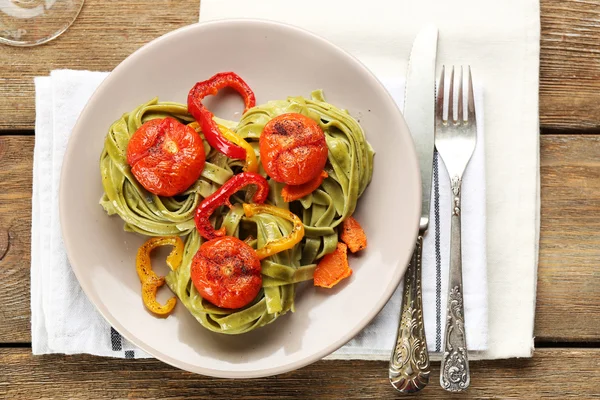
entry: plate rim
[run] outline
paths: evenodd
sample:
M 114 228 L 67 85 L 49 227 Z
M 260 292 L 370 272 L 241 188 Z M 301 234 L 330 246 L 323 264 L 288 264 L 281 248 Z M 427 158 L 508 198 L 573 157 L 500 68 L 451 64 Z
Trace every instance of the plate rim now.
M 59 218 L 63 240 L 67 257 L 78 282 L 89 301 L 108 323 L 125 338 L 147 354 L 174 367 L 198 374 L 219 378 L 230 378 L 241 379 L 267 377 L 292 371 L 313 363 L 332 353 L 347 343 L 365 328 L 379 313 L 387 303 L 395 291 L 407 268 L 412 252 L 406 254 L 402 263 L 397 267 L 392 280 L 395 285 L 389 285 L 370 313 L 365 315 L 355 327 L 322 349 L 298 360 L 278 366 L 248 371 L 227 371 L 190 364 L 172 357 L 139 340 L 116 319 L 106 307 L 99 307 L 100 299 L 94 295 L 83 277 L 83 268 L 72 261 L 74 244 L 67 234 L 66 207 L 65 203 L 66 193 L 66 176 L 75 147 L 73 138 L 81 135 L 81 122 L 93 109 L 100 93 L 117 77 L 121 70 L 125 70 L 139 56 L 157 43 L 164 41 L 188 31 L 201 30 L 211 26 L 245 24 L 252 26 L 270 25 L 279 29 L 290 30 L 322 43 L 357 65 L 379 87 L 396 109 L 401 122 L 405 125 L 411 145 L 407 150 L 412 153 L 412 161 L 415 172 L 419 170 L 414 142 L 402 113 L 397 104 L 380 80 L 363 63 L 350 53 L 323 37 L 301 27 L 272 20 L 252 18 L 236 18 L 194 23 L 174 30 L 154 39 L 136 50 L 115 67 L 96 89 L 80 113 L 72 130 L 63 159 L 59 185 Z M 413 242 L 417 239 L 420 207 L 418 207 L 413 218 L 406 226 L 413 225 Z M 418 205 L 421 205 L 421 176 L 418 172 L 416 193 Z

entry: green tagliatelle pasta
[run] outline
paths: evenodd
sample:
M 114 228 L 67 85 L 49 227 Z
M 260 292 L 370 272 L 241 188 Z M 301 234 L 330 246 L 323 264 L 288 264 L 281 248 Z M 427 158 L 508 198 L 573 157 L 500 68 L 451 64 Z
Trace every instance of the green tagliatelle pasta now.
M 168 286 L 201 324 L 212 331 L 229 334 L 240 334 L 268 324 L 294 308 L 294 297 L 297 283 L 312 279 L 317 260 L 335 249 L 338 241 L 337 226 L 354 212 L 358 199 L 371 180 L 373 165 L 373 150 L 366 140 L 361 127 L 348 113 L 326 102 L 321 91 L 314 91 L 310 100 L 302 97 L 291 97 L 286 100 L 271 101 L 248 110 L 238 124 L 230 121 L 218 120 L 219 124 L 227 126 L 249 142 L 258 154 L 258 140 L 265 124 L 278 115 L 294 112 L 303 114 L 318 122 L 325 134 L 329 152 L 325 169 L 329 176 L 315 192 L 295 202 L 285 203 L 281 196 L 282 184 L 269 180 L 270 191 L 267 203 L 292 211 L 300 216 L 305 226 L 305 238 L 291 249 L 281 252 L 262 260 L 263 287 L 254 301 L 242 309 L 234 310 L 219 308 L 202 298 L 191 281 L 190 272 L 192 260 L 203 240 L 196 231 L 193 218 L 196 207 L 202 199 L 215 191 L 235 173 L 241 172 L 243 160 L 233 160 L 210 148 L 205 142 L 206 166 L 199 180 L 181 195 L 169 198 L 153 195 L 140 186 L 132 174 L 126 160 L 126 150 L 129 139 L 139 126 L 150 119 L 171 116 L 184 123 L 193 122 L 184 105 L 153 100 L 124 115 L 110 127 L 100 163 L 104 193 L 101 203 L 109 215 L 118 214 L 125 223 L 125 230 L 136 232 L 149 236 L 187 235 L 183 259 L 179 268 L 165 276 Z M 234 206 L 230 209 L 223 207 L 212 215 L 215 227 L 225 226 L 227 234 L 244 240 L 251 234 L 250 246 L 257 248 L 287 235 L 293 227 L 289 221 L 269 214 L 258 214 L 246 219 L 242 208 L 243 196 L 239 194 L 230 199 Z
M 149 236 L 185 235 L 195 229 L 193 215 L 201 199 L 212 193 L 233 175 L 232 167 L 236 164 L 212 149 L 205 142 L 205 151 L 208 156 L 206 164 L 200 179 L 180 196 L 172 197 L 161 197 L 148 192 L 135 179 L 127 162 L 127 147 L 130 137 L 143 123 L 155 118 L 173 117 L 184 123 L 193 121 L 185 106 L 177 103 L 163 102 L 154 99 L 142 105 L 130 113 L 125 114 L 110 127 L 100 161 L 100 167 L 104 194 L 100 202 L 109 215 L 118 214 L 125 223 L 125 230 L 137 232 Z
M 190 270 L 191 262 L 202 241 L 195 230 L 189 236 L 186 242 L 181 267 L 165 276 L 167 284 L 197 320 L 205 327 L 213 331 L 228 334 L 240 334 L 270 323 L 290 310 L 294 311 L 294 299 L 296 283 L 312 279 L 316 264 L 301 265 L 301 245 L 297 246 L 264 259 L 261 264 L 263 279 L 263 288 L 252 303 L 240 310 L 223 309 L 215 306 L 200 296 L 190 278 Z M 245 218 L 241 204 L 237 203 L 223 216 L 221 226 L 225 226 L 227 235 L 240 237 L 240 231 L 249 230 L 256 232 L 256 238 L 250 244 L 259 249 L 268 242 L 277 240 L 290 233 L 292 226 L 288 220 L 267 214 L 258 214 L 250 218 Z M 287 204 L 282 201 L 277 189 L 278 184 L 270 181 L 271 189 L 269 203 L 285 209 Z M 239 226 L 245 222 L 251 227 L 244 227 Z
M 258 139 L 266 123 L 276 116 L 287 113 L 300 113 L 318 122 L 325 134 L 328 148 L 328 162 L 325 168 L 329 176 L 316 191 L 300 200 L 302 207 L 302 219 L 305 226 L 306 239 L 303 248 L 302 263 L 310 263 L 335 249 L 337 242 L 337 233 L 334 228 L 354 212 L 359 197 L 364 192 L 372 177 L 374 151 L 366 140 L 363 130 L 355 119 L 351 117 L 347 111 L 338 108 L 326 102 L 321 89 L 312 93 L 311 99 L 300 97 L 291 97 L 286 100 L 271 101 L 264 105 L 255 107 L 245 113 L 235 132 L 245 139 Z

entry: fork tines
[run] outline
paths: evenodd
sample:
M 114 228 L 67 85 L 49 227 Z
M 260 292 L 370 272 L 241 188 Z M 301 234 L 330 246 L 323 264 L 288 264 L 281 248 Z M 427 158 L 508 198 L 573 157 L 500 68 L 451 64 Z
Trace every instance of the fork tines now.
M 463 68 L 461 65 L 459 80 L 457 102 L 457 119 L 454 118 L 454 93 L 453 95 L 455 77 L 454 76 L 454 67 L 453 65 L 450 74 L 448 101 L 448 111 L 447 118 L 444 118 L 443 110 L 445 95 L 443 92 L 444 86 L 445 70 L 445 66 L 443 66 L 439 85 L 441 91 L 437 98 L 437 105 L 436 109 L 439 117 L 445 124 L 450 120 L 457 124 L 459 120 L 476 122 L 475 121 L 474 97 L 471 70 L 470 66 L 467 66 L 468 70 L 467 95 L 467 115 L 463 115 L 463 101 L 464 103 L 463 88 L 464 83 L 463 74 Z

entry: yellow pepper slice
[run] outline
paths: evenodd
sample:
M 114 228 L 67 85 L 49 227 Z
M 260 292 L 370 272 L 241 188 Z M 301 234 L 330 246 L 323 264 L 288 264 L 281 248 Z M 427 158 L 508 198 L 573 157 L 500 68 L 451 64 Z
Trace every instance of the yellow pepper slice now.
M 228 140 L 242 148 L 246 151 L 246 164 L 244 167 L 244 171 L 251 172 L 258 172 L 258 160 L 254 151 L 251 145 L 245 140 L 237 135 L 231 130 L 223 125 L 217 124 L 218 127 L 224 137 Z M 199 124 L 197 122 L 193 122 L 188 125 L 198 132 L 202 131 L 201 130 Z
M 247 141 L 237 135 L 232 131 L 226 127 L 221 125 L 217 124 L 221 132 L 226 139 L 239 146 L 246 150 L 246 164 L 243 171 L 252 172 L 258 172 L 258 161 L 253 148 Z
M 175 246 L 165 261 L 172 271 L 176 269 L 181 265 L 183 254 L 184 244 L 180 237 L 173 236 L 168 237 L 153 237 L 146 241 L 138 250 L 136 260 L 136 269 L 140 280 L 142 284 L 142 297 L 144 305 L 151 311 L 160 316 L 168 316 L 176 304 L 176 296 L 170 298 L 165 305 L 161 305 L 156 298 L 157 290 L 165 284 L 165 278 L 157 275 L 152 269 L 150 255 L 152 251 L 159 246 L 170 245 Z
M 246 217 L 251 217 L 256 214 L 262 213 L 266 213 L 286 219 L 293 223 L 292 231 L 286 236 L 278 240 L 271 242 L 269 242 L 261 248 L 256 250 L 259 259 L 263 259 L 277 253 L 291 248 L 301 241 L 304 236 L 304 226 L 300 218 L 293 213 L 287 210 L 267 204 L 248 204 L 244 203 L 243 207 Z

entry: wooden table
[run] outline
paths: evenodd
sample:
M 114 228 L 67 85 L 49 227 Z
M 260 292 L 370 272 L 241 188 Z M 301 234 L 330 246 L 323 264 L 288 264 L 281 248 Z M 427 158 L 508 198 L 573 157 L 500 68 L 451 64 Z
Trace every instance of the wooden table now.
M 322 361 L 294 372 L 271 378 L 240 381 L 214 379 L 183 372 L 155 360 L 120 360 L 86 356 L 31 356 L 29 288 L 32 164 L 34 141 L 34 90 L 32 77 L 60 68 L 110 70 L 141 45 L 167 32 L 198 20 L 198 1 L 178 0 L 88 0 L 76 22 L 59 40 L 34 48 L 0 47 L 0 398 L 174 398 L 184 396 L 220 398 L 271 396 L 281 398 L 387 398 L 398 397 L 387 381 L 387 362 Z M 600 398 L 600 1 L 542 0 L 541 78 L 540 93 L 542 209 L 537 309 L 535 328 L 536 353 L 532 359 L 474 362 L 472 366 L 472 385 L 467 394 L 454 398 Z M 423 398 L 451 397 L 434 383 L 419 395 Z M 439 363 L 435 363 L 433 377 L 439 373 Z

